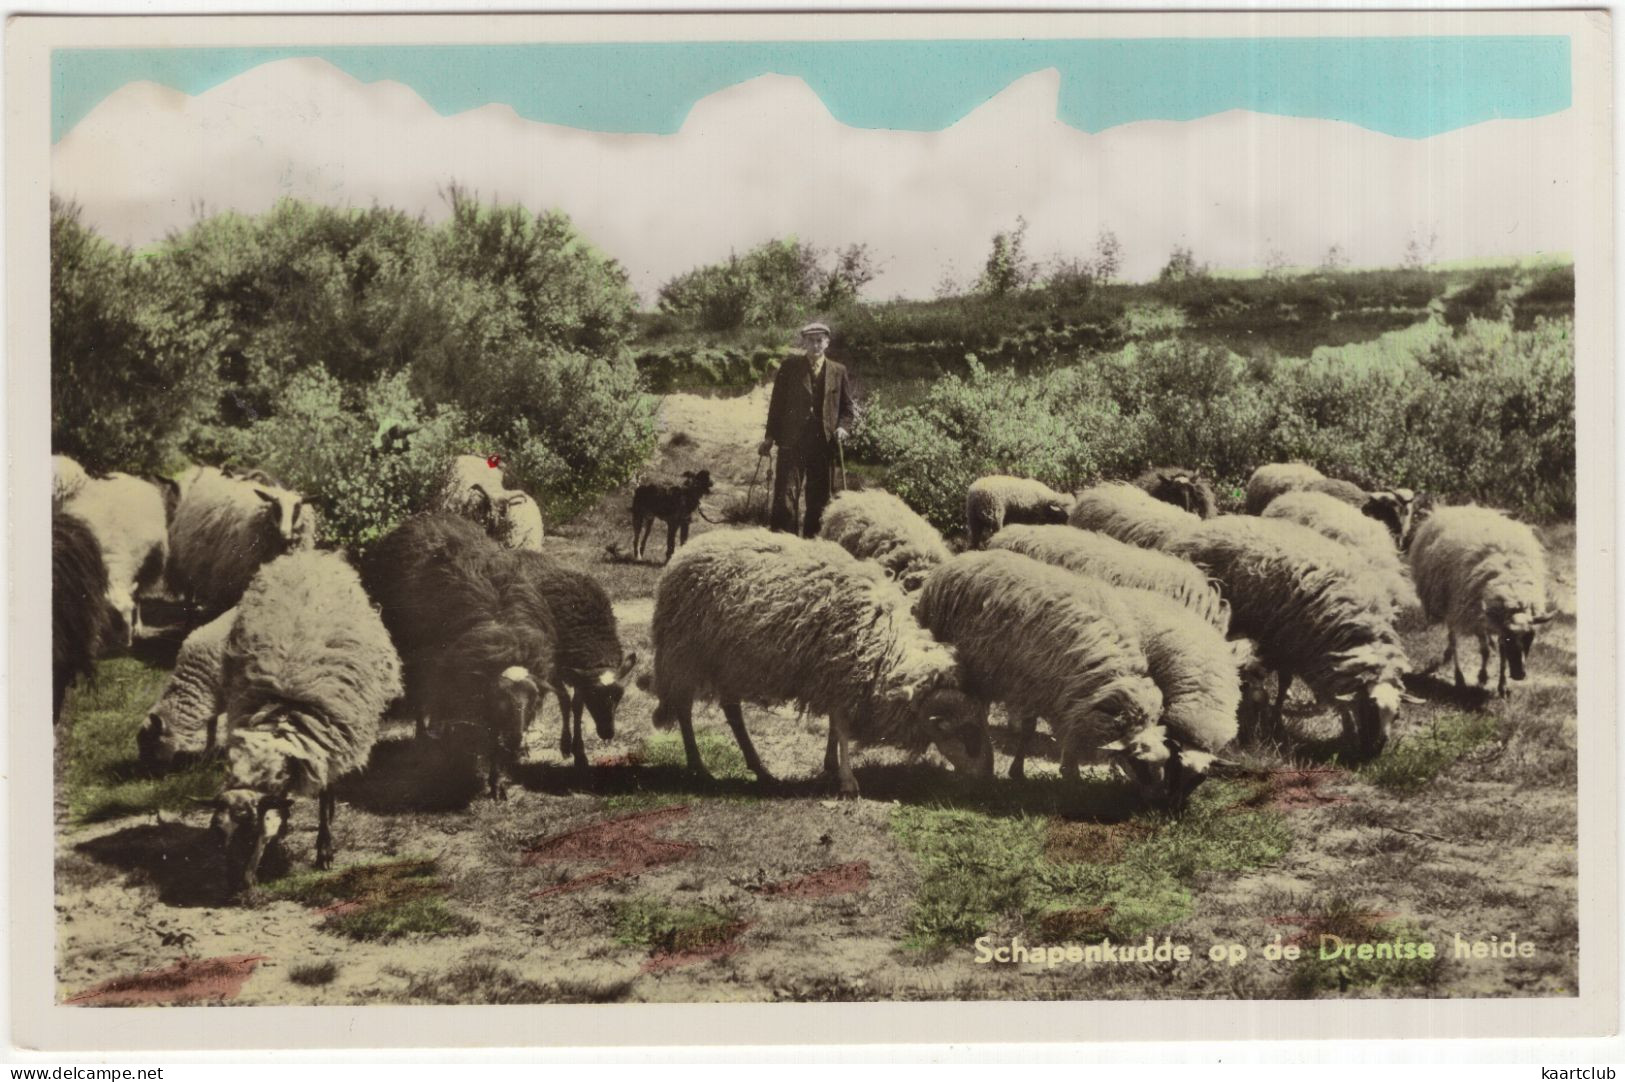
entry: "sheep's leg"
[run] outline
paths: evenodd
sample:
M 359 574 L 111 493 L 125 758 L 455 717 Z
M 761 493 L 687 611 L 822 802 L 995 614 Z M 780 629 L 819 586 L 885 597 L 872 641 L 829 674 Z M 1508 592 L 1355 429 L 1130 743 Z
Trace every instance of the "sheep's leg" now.
M 1070 781 L 1077 781 L 1080 776 L 1079 764 L 1080 756 L 1075 727 L 1067 729 L 1061 738 L 1061 754 L 1060 771 L 1062 776 Z
M 829 726 L 823 767 L 823 771 L 829 780 L 833 781 L 837 778 L 839 769 L 838 744 L 836 730 L 832 721 Z
M 570 716 L 573 729 L 572 746 L 572 753 L 574 764 L 577 768 L 584 769 L 591 765 L 585 752 L 582 725 L 582 718 L 584 710 L 584 695 L 578 692 L 570 701 Z
M 747 766 L 761 783 L 770 784 L 776 781 L 774 777 L 761 762 L 745 727 L 741 704 L 737 702 L 723 702 L 721 708 L 741 750 Z
M 334 855 L 334 847 L 330 825 L 335 813 L 336 800 L 330 787 L 323 789 L 318 798 L 318 827 L 316 847 L 315 867 L 319 870 L 326 870 L 332 866 Z
M 1036 729 L 1038 719 L 1035 715 L 1020 719 L 1018 741 L 1014 757 L 1009 770 L 1009 777 L 1013 779 L 1024 779 L 1024 759 L 1031 739 Z
M 1477 680 L 1478 686 L 1483 687 L 1488 684 L 1488 662 L 1491 651 L 1489 637 L 1481 632 L 1478 637 L 1480 650 L 1481 664 Z M 1504 658 L 1502 664 L 1502 686 L 1504 690 Z
M 847 720 L 843 712 L 837 711 L 830 715 L 830 726 L 835 739 L 837 755 L 837 774 L 839 782 L 838 796 L 842 799 L 856 799 L 859 795 L 859 787 L 850 765 L 850 737 Z
M 570 697 L 570 689 L 560 681 L 555 681 L 550 687 L 558 700 L 561 713 L 561 734 L 559 746 L 562 757 L 570 757 L 572 753 Z
M 1287 700 L 1293 677 L 1292 673 L 1286 670 L 1281 670 L 1277 672 L 1278 682 L 1278 687 L 1276 699 L 1273 705 L 1271 721 L 1273 735 L 1280 736 L 1285 734 L 1284 717 L 1284 707 Z
M 1507 672 L 1507 664 L 1505 655 L 1498 651 L 1499 661 L 1499 671 L 1497 691 L 1498 697 L 1508 697 Z M 1486 644 L 1486 653 L 1488 648 Z
M 700 754 L 694 732 L 692 718 L 692 701 L 683 703 L 675 709 L 680 727 L 688 769 L 705 780 L 711 777 Z

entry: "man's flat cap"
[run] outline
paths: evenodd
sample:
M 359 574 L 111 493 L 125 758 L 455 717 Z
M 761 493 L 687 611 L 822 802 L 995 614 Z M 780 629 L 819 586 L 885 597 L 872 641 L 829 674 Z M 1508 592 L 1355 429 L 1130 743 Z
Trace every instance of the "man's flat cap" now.
M 806 325 L 801 328 L 799 332 L 799 336 L 805 336 L 817 334 L 821 334 L 828 337 L 831 333 L 829 328 L 826 324 L 819 322 L 814 322 Z

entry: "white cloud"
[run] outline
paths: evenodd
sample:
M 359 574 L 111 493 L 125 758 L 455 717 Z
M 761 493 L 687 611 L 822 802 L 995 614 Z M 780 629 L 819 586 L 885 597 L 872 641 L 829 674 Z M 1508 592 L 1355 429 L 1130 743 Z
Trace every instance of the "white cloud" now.
M 1053 68 L 1019 80 L 949 129 L 930 133 L 847 128 L 800 79 L 767 74 L 697 102 L 678 135 L 607 135 L 523 120 L 503 104 L 442 118 L 410 88 L 391 82 L 364 84 L 321 60 L 267 63 L 193 98 L 144 82 L 123 87 L 82 120 L 53 150 L 53 187 L 84 205 L 88 222 L 120 243 L 143 246 L 192 221 L 194 207 L 259 213 L 283 196 L 359 206 L 381 203 L 437 218 L 446 212 L 437 190 L 453 179 L 487 197 L 565 209 L 597 246 L 624 262 L 645 297 L 672 275 L 776 236 L 793 235 L 825 247 L 864 241 L 887 262 L 876 293 L 926 296 L 948 262 L 968 277 L 981 265 L 992 233 L 1027 217 L 1029 252 L 1085 255 L 1102 225 L 1114 229 L 1124 245 L 1128 277 L 1152 276 L 1175 244 L 1186 244 L 1203 261 L 1226 267 L 1261 266 L 1275 249 L 1293 263 L 1314 263 L 1336 243 L 1355 265 L 1395 264 L 1412 234 L 1438 234 L 1437 258 L 1464 259 L 1571 250 L 1575 241 L 1578 169 L 1573 110 L 1534 120 L 1496 120 L 1424 140 L 1398 139 L 1340 123 L 1233 111 L 1188 122 L 1141 122 L 1087 135 L 1055 118 L 1059 75 Z

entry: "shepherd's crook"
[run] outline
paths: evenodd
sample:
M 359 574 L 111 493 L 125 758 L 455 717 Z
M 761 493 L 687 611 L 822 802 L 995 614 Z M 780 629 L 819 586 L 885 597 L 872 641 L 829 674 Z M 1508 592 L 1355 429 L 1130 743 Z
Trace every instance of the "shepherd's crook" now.
M 838 458 L 840 470 L 841 490 L 846 492 L 847 488 L 847 474 L 844 459 L 844 444 L 841 440 L 837 439 Z

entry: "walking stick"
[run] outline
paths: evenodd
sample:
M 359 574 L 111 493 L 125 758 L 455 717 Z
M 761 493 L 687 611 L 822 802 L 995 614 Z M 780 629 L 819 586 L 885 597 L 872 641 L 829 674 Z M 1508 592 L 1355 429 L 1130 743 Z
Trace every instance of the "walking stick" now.
M 770 456 L 759 454 L 752 480 L 747 490 L 747 500 L 745 505 L 747 509 L 752 506 L 754 489 L 760 474 L 763 459 Z
M 843 492 L 847 490 L 847 474 L 844 459 L 844 443 L 837 438 L 837 444 L 840 473 L 841 489 Z

